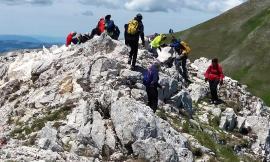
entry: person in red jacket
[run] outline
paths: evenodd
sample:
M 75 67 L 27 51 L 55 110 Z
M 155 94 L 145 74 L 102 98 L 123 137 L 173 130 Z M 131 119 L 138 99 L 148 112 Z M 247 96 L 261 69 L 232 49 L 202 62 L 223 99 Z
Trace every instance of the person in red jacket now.
M 77 33 L 76 32 L 73 32 L 69 33 L 66 39 L 66 46 L 69 46 L 73 41 L 73 37 L 76 36 Z
M 218 62 L 218 60 L 219 59 L 215 58 L 213 60 L 212 58 L 212 63 L 208 68 L 204 75 L 205 77 L 205 82 L 207 82 L 208 80 L 209 84 L 211 93 L 211 103 L 214 104 L 218 104 L 220 100 L 219 100 L 217 92 L 217 88 L 218 84 L 222 85 L 223 83 L 224 76 L 223 71 L 221 66 Z

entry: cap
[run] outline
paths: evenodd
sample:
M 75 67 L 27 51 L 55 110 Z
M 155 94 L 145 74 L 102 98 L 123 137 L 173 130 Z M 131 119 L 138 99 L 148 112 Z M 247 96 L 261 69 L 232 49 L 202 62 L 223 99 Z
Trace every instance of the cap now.
M 140 20 L 144 19 L 143 18 L 143 17 L 139 12 L 136 16 L 136 18 L 138 18 Z
M 106 15 L 105 18 L 107 20 L 111 18 L 111 15 Z

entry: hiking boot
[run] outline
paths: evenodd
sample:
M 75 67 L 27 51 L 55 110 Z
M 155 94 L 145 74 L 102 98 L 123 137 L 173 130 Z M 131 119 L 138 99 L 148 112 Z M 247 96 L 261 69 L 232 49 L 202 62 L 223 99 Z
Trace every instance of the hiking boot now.
M 131 66 L 130 70 L 135 71 L 135 66 Z
M 188 84 L 194 83 L 188 79 L 185 79 L 185 82 Z

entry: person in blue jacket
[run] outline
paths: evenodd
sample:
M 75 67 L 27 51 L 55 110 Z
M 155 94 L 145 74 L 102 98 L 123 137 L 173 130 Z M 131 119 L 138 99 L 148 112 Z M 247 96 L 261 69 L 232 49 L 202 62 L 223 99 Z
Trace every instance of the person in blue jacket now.
M 145 77 L 144 82 L 145 87 L 146 85 L 146 90 L 148 97 L 148 105 L 154 112 L 155 113 L 158 107 L 158 89 L 156 88 L 162 88 L 158 81 L 159 81 L 159 72 L 160 64 L 159 62 L 155 62 L 154 64 L 149 67 Z

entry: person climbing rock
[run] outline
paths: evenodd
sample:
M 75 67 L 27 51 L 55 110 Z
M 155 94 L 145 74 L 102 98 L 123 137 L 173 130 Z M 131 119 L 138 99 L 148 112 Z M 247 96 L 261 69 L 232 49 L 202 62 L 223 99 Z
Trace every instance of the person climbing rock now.
M 153 56 L 157 58 L 158 56 L 157 50 L 158 48 L 161 52 L 161 46 L 164 44 L 167 37 L 167 36 L 163 34 L 159 34 L 161 35 L 156 36 L 152 42 L 151 40 L 149 52 L 150 52 L 154 55 Z
M 142 22 L 143 17 L 141 14 L 137 14 L 135 18 L 128 22 L 130 23 L 126 24 L 125 25 L 125 35 L 124 33 L 125 39 L 125 44 L 131 48 L 129 56 L 128 64 L 131 64 L 131 70 L 135 70 L 136 61 L 137 57 L 139 42 L 139 38 L 141 38 L 142 44 L 144 46 L 145 46 L 144 33 L 144 26 Z
M 66 46 L 68 46 L 72 43 L 76 44 L 78 42 L 76 42 L 74 37 L 75 37 L 77 33 L 75 32 L 70 32 L 67 37 L 66 40 Z
M 219 59 L 216 58 L 212 59 L 212 63 L 208 68 L 204 75 L 205 77 L 205 82 L 209 81 L 209 85 L 211 93 L 211 104 L 218 104 L 220 101 L 218 97 L 217 90 L 218 85 L 223 85 L 223 81 L 224 77 L 223 71 L 221 66 L 218 62 L 218 60 Z
M 177 55 L 175 59 L 175 64 L 177 71 L 181 74 L 184 79 L 186 83 L 190 84 L 191 82 L 188 78 L 188 73 L 187 69 L 186 64 L 188 57 L 189 52 L 190 54 L 191 49 L 187 43 L 183 41 L 179 40 L 174 37 L 173 36 L 172 43 L 170 45 L 171 48 L 172 46 L 177 53 Z
M 146 91 L 148 96 L 148 105 L 154 112 L 155 113 L 157 109 L 158 105 L 158 89 L 156 88 L 164 88 L 158 83 L 159 79 L 159 74 L 160 64 L 159 62 L 155 62 L 154 64 L 149 67 L 147 71 L 144 75 L 144 77 L 143 82 L 146 87 Z

